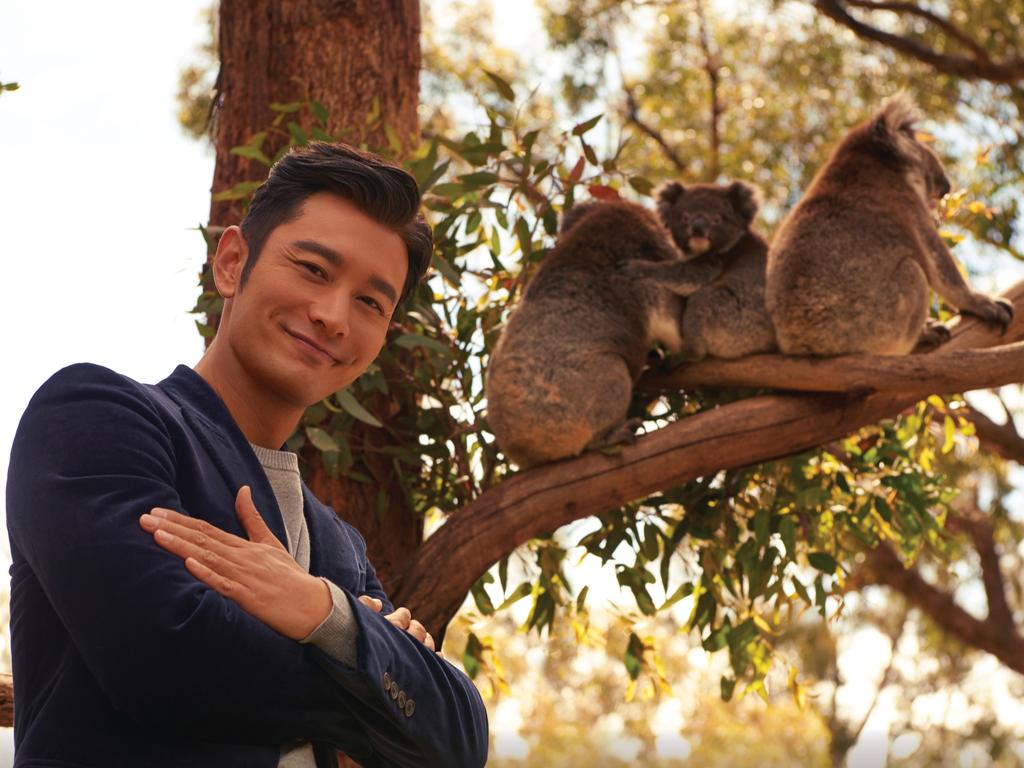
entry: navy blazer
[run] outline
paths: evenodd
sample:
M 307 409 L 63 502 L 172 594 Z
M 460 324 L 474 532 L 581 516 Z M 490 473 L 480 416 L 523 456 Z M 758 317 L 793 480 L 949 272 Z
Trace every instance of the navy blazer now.
M 244 537 L 234 511 L 235 492 L 246 483 L 270 529 L 286 542 L 283 520 L 265 473 L 223 402 L 199 375 L 183 365 L 159 385 L 144 385 L 97 365 L 79 364 L 56 373 L 33 397 L 22 419 L 13 446 L 7 489 L 7 520 L 11 545 L 11 628 L 15 698 L 15 766 L 197 766 L 276 768 L 283 745 L 312 741 L 320 768 L 333 764 L 333 748 L 339 748 L 364 766 L 480 766 L 486 762 L 487 718 L 479 693 L 463 673 L 354 598 L 365 593 L 384 600 L 383 614 L 393 610 L 366 556 L 364 539 L 303 487 L 311 547 L 310 573 L 328 578 L 344 590 L 359 628 L 355 668 L 276 632 L 188 574 L 181 559 L 161 549 L 139 525 L 138 516 L 156 506 L 174 509 Z

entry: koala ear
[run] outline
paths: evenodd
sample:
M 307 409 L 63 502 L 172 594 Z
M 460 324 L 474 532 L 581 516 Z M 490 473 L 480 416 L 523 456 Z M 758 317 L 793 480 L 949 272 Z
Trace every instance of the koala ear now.
M 883 154 L 902 159 L 913 158 L 914 126 L 921 119 L 921 115 L 912 98 L 905 92 L 901 91 L 885 101 L 870 123 L 870 136 L 872 141 Z
M 655 197 L 657 210 L 662 219 L 666 219 L 673 205 L 682 197 L 685 192 L 684 186 L 679 181 L 672 181 L 659 186 L 655 192 Z
M 758 188 L 748 183 L 736 180 L 727 187 L 727 195 L 734 209 L 749 223 L 753 221 L 761 206 L 761 194 Z

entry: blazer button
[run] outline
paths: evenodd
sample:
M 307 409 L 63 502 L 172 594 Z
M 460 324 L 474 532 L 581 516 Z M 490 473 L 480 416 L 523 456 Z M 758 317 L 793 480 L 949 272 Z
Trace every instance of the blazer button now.
M 407 717 L 411 717 L 415 709 L 415 702 L 410 697 L 406 702 L 404 709 L 404 712 Z
M 385 690 L 389 692 L 391 685 L 391 677 L 388 672 L 384 672 L 383 677 L 383 682 Z
M 397 698 L 397 703 L 400 709 L 404 709 L 408 700 L 404 691 L 400 691 Z
M 399 689 L 398 684 L 392 681 L 390 693 L 392 699 L 397 699 L 399 695 Z

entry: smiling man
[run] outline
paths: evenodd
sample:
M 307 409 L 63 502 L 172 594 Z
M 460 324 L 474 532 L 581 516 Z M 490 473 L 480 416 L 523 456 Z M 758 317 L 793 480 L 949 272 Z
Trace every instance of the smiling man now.
M 434 652 L 433 639 L 405 608 L 392 607 L 367 559 L 362 536 L 314 498 L 299 478 L 297 456 L 281 449 L 307 407 L 353 382 L 379 353 L 394 312 L 422 276 L 430 259 L 431 235 L 419 214 L 419 192 L 413 179 L 400 168 L 342 145 L 319 144 L 285 155 L 256 194 L 244 222 L 223 232 L 213 264 L 214 279 L 226 303 L 216 337 L 194 370 L 181 365 L 162 383 L 147 386 L 104 368 L 83 363 L 60 371 L 37 391 L 21 421 L 12 452 L 6 501 L 12 554 L 11 623 L 15 689 L 15 765 L 333 767 L 337 748 L 365 766 L 478 766 L 487 758 L 487 720 L 479 695 L 467 677 Z

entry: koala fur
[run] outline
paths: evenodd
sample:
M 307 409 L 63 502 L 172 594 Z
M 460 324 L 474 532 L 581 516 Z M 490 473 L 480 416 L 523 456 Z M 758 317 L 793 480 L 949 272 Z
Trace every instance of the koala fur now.
M 935 346 L 950 338 L 947 328 L 928 320 L 929 285 L 962 313 L 974 315 L 1004 331 L 1012 318 L 1012 305 L 971 290 L 939 234 L 934 219 L 935 205 L 951 188 L 936 153 L 915 138 L 914 124 L 920 118 L 914 103 L 902 93 L 886 101 L 874 116 L 850 131 L 833 152 L 798 205 L 783 222 L 771 244 L 768 257 L 766 303 L 783 354 L 828 356 L 855 353 L 885 355 L 906 355 L 918 345 Z
M 733 358 L 776 349 L 774 330 L 766 310 L 764 296 L 768 243 L 750 228 L 760 206 L 759 193 L 753 186 L 738 181 L 727 185 L 696 184 L 685 187 L 680 182 L 671 182 L 660 187 L 656 194 L 658 214 L 687 261 L 656 264 L 636 262 L 629 267 L 630 274 L 650 280 L 672 290 L 677 281 L 676 275 L 694 261 L 718 263 L 723 271 L 718 278 L 686 298 L 682 319 L 682 355 L 692 361 L 706 357 Z
M 561 237 L 526 288 L 489 360 L 485 389 L 490 427 L 504 453 L 521 468 L 576 455 L 588 448 L 630 439 L 634 431 L 626 419 L 634 383 L 645 363 L 650 342 L 656 338 L 671 348 L 679 348 L 679 317 L 685 280 L 693 290 L 717 276 L 718 268 L 715 264 L 694 264 L 680 277 L 676 292 L 627 276 L 622 269 L 629 261 L 676 262 L 683 257 L 654 213 L 639 205 L 623 201 L 603 201 L 579 205 L 563 220 Z

